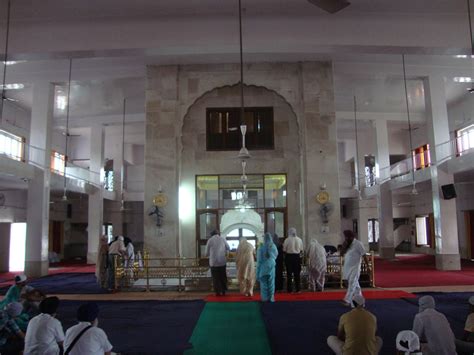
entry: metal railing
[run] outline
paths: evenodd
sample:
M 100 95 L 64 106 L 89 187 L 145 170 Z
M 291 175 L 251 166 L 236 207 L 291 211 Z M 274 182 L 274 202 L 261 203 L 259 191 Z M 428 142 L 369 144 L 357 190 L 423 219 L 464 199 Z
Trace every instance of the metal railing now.
M 101 187 L 101 180 L 100 173 L 78 166 L 73 163 L 68 161 L 63 172 L 52 170 L 51 165 L 51 155 L 47 154 L 46 150 L 29 144 L 23 143 L 23 148 L 20 155 L 16 150 L 0 152 L 0 154 L 8 158 L 31 165 L 43 170 L 46 169 L 51 169 L 52 172 L 72 179 L 79 180 L 97 187 Z
M 143 254 L 143 261 L 142 265 L 137 261 L 130 263 L 125 263 L 123 258 L 119 257 L 115 257 L 115 284 L 117 289 L 121 290 L 138 291 L 142 290 L 149 291 L 155 289 L 184 291 L 198 288 L 211 291 L 212 285 L 208 259 L 184 258 L 153 258 L 145 251 Z M 326 285 L 344 288 L 342 275 L 344 258 L 340 256 L 327 257 Z M 371 253 L 367 255 L 368 265 L 363 261 L 361 267 L 361 284 L 371 287 L 375 287 L 375 273 L 374 254 Z M 307 263 L 303 261 L 301 276 L 301 280 L 303 287 L 308 287 L 308 274 Z M 229 284 L 236 284 L 236 280 L 229 277 Z M 233 262 L 233 260 L 228 260 L 228 263 Z M 284 271 L 284 279 L 287 275 Z

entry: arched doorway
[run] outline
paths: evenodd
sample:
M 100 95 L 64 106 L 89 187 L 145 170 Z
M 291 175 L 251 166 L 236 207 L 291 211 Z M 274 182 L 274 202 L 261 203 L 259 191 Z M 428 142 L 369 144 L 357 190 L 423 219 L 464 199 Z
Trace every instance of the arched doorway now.
M 245 209 L 243 210 L 229 210 L 222 216 L 220 225 L 221 235 L 226 238 L 232 250 L 237 248 L 238 244 L 238 239 L 242 236 L 246 237 L 255 247 L 261 241 L 264 231 L 264 225 L 259 214 L 255 211 L 251 209 Z

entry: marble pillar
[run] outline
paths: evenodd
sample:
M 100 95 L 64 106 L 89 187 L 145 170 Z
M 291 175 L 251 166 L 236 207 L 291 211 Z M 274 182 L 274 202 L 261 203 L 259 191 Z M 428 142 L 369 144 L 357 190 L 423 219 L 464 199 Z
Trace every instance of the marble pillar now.
M 48 82 L 38 82 L 33 85 L 33 98 L 30 129 L 30 149 L 29 154 L 36 160 L 40 159 L 42 163 L 43 169 L 36 169 L 34 178 L 28 182 L 28 199 L 27 222 L 25 268 L 25 274 L 30 277 L 46 276 L 48 272 L 49 232 L 50 175 L 51 139 L 53 110 L 54 104 L 54 86 Z
M 377 201 L 379 228 L 379 253 L 382 258 L 389 259 L 395 258 L 394 232 L 393 221 L 393 216 L 392 193 L 389 186 L 389 182 L 388 181 L 378 186 Z M 378 166 L 379 170 L 390 166 L 388 136 L 387 121 L 383 120 L 375 120 L 376 142 L 376 163 Z
M 9 264 L 10 254 L 9 256 L 10 248 L 10 237 L 11 223 L 0 223 L 0 272 L 9 272 Z
M 454 183 L 454 179 L 452 175 L 445 172 L 436 165 L 431 167 L 432 202 L 433 206 L 435 236 L 436 258 L 436 267 L 441 270 L 461 270 L 460 260 L 457 221 L 456 199 L 444 200 L 441 190 L 441 186 Z M 444 79 L 440 74 L 434 74 L 424 79 L 425 102 L 427 118 L 427 123 L 431 160 L 437 162 L 437 157 L 440 153 L 435 147 L 450 140 L 446 95 Z
M 99 238 L 102 234 L 103 222 L 103 181 L 101 172 L 104 166 L 104 127 L 102 125 L 95 127 L 91 127 L 90 146 L 90 171 L 99 174 L 100 178 L 100 186 L 96 187 L 92 193 L 88 197 L 88 243 L 87 262 L 90 264 L 94 264 L 97 259 L 98 246 L 99 242 Z

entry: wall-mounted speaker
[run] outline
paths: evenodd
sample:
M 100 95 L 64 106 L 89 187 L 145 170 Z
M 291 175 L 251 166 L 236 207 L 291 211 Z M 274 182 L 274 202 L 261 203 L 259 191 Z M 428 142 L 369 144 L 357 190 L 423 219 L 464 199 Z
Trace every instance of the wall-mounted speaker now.
M 447 200 L 454 198 L 458 197 L 457 196 L 454 184 L 448 184 L 441 186 L 441 187 L 443 195 L 443 198 Z

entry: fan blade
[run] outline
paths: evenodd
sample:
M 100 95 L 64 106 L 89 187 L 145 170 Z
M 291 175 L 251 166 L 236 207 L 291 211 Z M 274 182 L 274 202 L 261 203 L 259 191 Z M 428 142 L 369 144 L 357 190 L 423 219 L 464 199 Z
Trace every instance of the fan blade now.
M 341 10 L 350 5 L 350 2 L 349 2 L 345 0 L 308 0 L 310 3 L 332 14 L 337 12 Z

